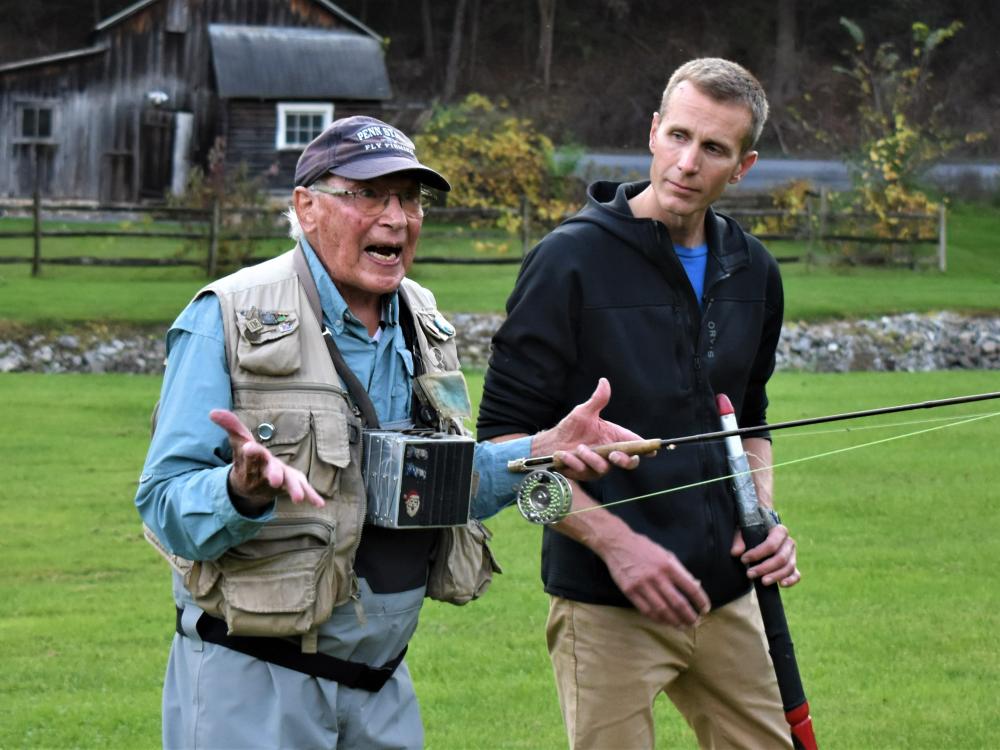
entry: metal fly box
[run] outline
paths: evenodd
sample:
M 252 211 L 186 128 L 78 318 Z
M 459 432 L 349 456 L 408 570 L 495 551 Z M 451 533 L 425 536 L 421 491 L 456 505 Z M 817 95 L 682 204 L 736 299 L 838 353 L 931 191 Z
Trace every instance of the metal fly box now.
M 470 510 L 474 440 L 468 437 L 439 433 L 409 433 L 381 430 L 364 430 L 363 473 L 367 494 L 368 521 L 378 526 L 393 528 L 420 528 L 464 525 L 468 522 Z

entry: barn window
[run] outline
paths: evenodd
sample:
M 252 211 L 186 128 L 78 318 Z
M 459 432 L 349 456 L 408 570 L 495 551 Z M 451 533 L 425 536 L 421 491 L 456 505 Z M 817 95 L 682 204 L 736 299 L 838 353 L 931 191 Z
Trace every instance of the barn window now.
M 53 135 L 53 108 L 49 105 L 26 104 L 20 106 L 20 138 L 26 140 L 50 140 Z
M 332 104 L 298 103 L 279 103 L 278 107 L 276 145 L 277 149 L 301 149 L 317 136 L 332 122 L 334 108 Z

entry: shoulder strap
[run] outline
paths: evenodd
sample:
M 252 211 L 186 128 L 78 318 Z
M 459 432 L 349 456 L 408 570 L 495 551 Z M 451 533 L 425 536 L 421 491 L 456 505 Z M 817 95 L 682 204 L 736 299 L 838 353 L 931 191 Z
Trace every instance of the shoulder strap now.
M 334 341 L 332 333 L 324 326 L 323 338 L 336 371 L 344 382 L 354 403 L 354 407 L 360 415 L 366 427 L 379 428 L 379 421 L 375 408 L 367 392 L 353 371 L 348 367 Z M 296 249 L 293 264 L 298 277 L 318 323 L 322 328 L 323 315 L 317 287 L 310 271 L 301 244 Z

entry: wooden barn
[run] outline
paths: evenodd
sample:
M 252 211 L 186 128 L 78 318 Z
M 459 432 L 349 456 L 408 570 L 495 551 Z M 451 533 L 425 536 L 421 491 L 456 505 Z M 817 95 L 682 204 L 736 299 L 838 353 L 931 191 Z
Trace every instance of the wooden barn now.
M 191 164 L 204 165 L 214 144 L 223 143 L 227 170 L 242 162 L 271 189 L 291 189 L 295 162 L 304 145 L 335 118 L 362 113 L 380 116 L 392 95 L 385 64 L 382 38 L 328 0 L 141 0 L 95 25 L 89 47 L 0 65 L 0 197 L 31 196 L 37 178 L 42 196 L 59 199 L 80 199 L 108 203 L 163 199 L 168 192 L 182 192 Z

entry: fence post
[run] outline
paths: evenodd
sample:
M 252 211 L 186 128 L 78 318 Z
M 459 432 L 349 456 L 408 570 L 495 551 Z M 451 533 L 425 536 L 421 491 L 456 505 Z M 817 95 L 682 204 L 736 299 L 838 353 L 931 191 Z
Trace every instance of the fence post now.
M 531 228 L 531 205 L 526 195 L 521 195 L 521 215 L 522 221 L 521 230 L 522 256 L 526 255 L 530 248 Z
M 946 250 L 947 246 L 946 237 L 946 206 L 942 202 L 939 207 L 938 258 L 938 263 L 939 271 L 946 272 L 947 263 L 946 262 Z
M 829 199 L 828 189 L 825 186 L 820 188 L 819 227 L 819 236 L 818 238 L 821 244 L 828 231 Z
M 41 225 L 40 194 L 39 159 L 39 144 L 35 143 L 33 149 L 33 163 L 34 171 L 33 198 L 33 237 L 32 276 L 36 277 L 40 274 L 41 258 L 41 243 L 42 229 Z
M 218 198 L 213 199 L 209 232 L 209 245 L 206 271 L 209 278 L 215 278 L 217 267 L 218 245 L 221 220 L 221 207 Z
M 36 181 L 33 196 L 33 241 L 32 276 L 37 276 L 40 274 L 41 256 L 41 241 L 42 233 L 40 203 L 40 192 Z

